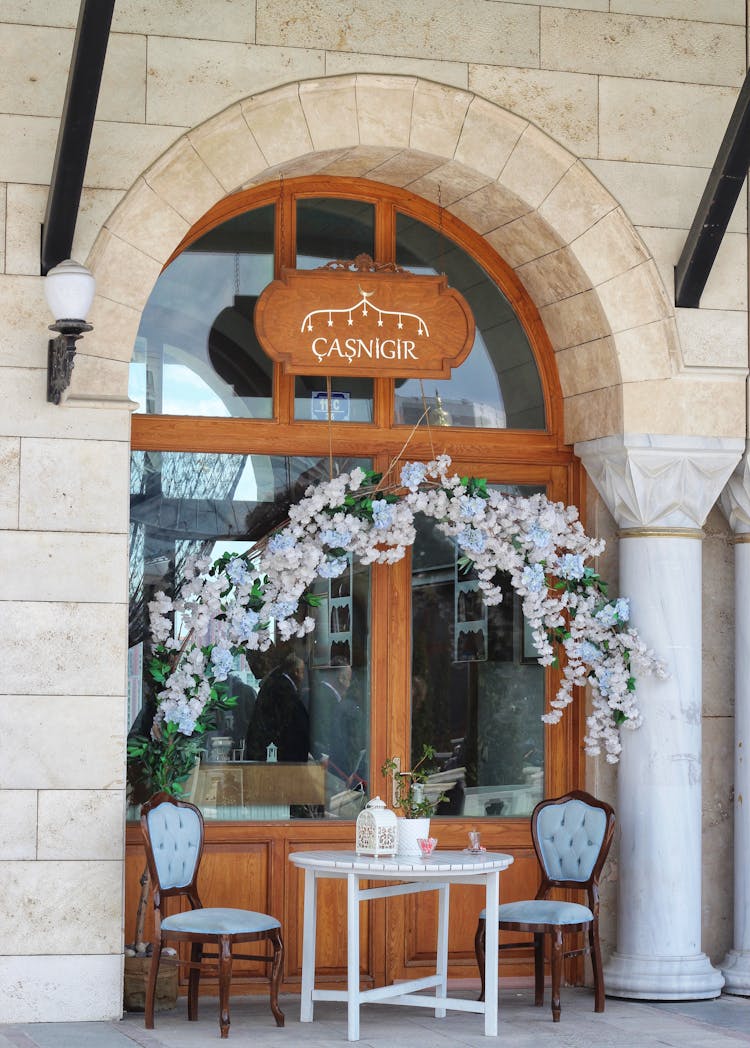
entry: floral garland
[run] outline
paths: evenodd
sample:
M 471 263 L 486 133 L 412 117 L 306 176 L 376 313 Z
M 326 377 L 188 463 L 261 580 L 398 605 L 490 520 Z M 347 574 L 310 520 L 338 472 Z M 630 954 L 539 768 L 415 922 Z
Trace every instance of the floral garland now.
M 601 553 L 605 543 L 585 535 L 575 508 L 548 501 L 544 495 L 512 496 L 488 488 L 486 481 L 449 474 L 450 459 L 444 455 L 429 463 L 411 462 L 402 466 L 399 483 L 386 487 L 380 475 L 358 469 L 307 489 L 304 498 L 290 508 L 288 522 L 243 554 L 190 561 L 180 594 L 175 600 L 160 592 L 149 605 L 157 678 L 166 686 L 157 695 L 156 734 L 192 734 L 208 706 L 216 702 L 217 683 L 226 680 L 236 654 L 249 650 L 267 650 L 273 642 L 273 629 L 281 640 L 303 636 L 314 629 L 315 619 L 301 614 L 300 605 L 317 603 L 305 593 L 317 577 L 332 578 L 345 572 L 350 554 L 364 563 L 396 563 L 415 540 L 414 514 L 420 512 L 432 518 L 460 547 L 462 566 L 474 568 L 488 606 L 503 600 L 497 574 L 507 571 L 532 631 L 540 665 L 556 665 L 559 647 L 566 653 L 559 688 L 542 720 L 556 724 L 571 701 L 573 685 L 591 685 L 593 699 L 584 742 L 587 754 L 599 755 L 603 746 L 608 763 L 617 763 L 621 749 L 620 727 L 637 728 L 643 720 L 635 698 L 635 673 L 665 675 L 664 668 L 629 625 L 628 599 L 608 600 L 603 580 L 585 562 Z M 179 616 L 180 636 L 175 636 L 175 616 Z

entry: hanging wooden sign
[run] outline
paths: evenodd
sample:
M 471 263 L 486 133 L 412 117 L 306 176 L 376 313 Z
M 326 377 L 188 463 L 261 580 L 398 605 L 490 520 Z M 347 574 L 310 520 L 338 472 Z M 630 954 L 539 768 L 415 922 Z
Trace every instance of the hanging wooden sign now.
M 281 363 L 285 372 L 294 375 L 320 374 L 335 376 L 448 378 L 452 369 L 462 363 L 473 346 L 475 327 L 472 312 L 462 295 L 448 286 L 446 277 L 416 275 L 393 265 L 377 265 L 367 256 L 360 256 L 353 262 L 336 262 L 317 270 L 282 270 L 281 278 L 268 285 L 259 297 L 253 318 L 258 340 L 272 359 Z

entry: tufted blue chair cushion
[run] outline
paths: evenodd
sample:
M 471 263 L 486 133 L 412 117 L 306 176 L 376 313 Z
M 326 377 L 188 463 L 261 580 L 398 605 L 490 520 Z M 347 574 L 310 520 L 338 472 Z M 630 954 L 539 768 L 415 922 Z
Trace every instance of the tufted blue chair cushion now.
M 541 859 L 547 876 L 550 880 L 587 881 L 599 854 L 606 829 L 606 814 L 602 809 L 591 807 L 576 798 L 563 803 L 548 805 L 539 811 L 536 824 L 541 853 Z
M 184 886 L 190 883 L 193 878 L 199 854 L 201 830 L 199 817 L 192 810 L 177 807 L 170 803 L 162 803 L 147 814 L 149 832 L 160 885 L 164 889 Z
M 161 925 L 162 929 L 166 931 L 213 935 L 218 934 L 233 934 L 263 932 L 280 927 L 280 922 L 271 916 L 257 912 L 228 908 L 202 908 L 175 914 L 164 919 Z
M 552 900 L 526 900 L 504 904 L 498 906 L 498 920 L 516 923 L 560 925 L 575 924 L 593 920 L 593 914 L 588 907 L 572 902 Z M 486 910 L 481 911 L 480 919 L 486 918 Z

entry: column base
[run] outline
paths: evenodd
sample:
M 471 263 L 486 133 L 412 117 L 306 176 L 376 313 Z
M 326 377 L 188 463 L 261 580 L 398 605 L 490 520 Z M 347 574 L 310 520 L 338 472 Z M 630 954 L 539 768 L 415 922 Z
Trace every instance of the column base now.
M 605 992 L 607 996 L 649 1000 L 693 1000 L 714 998 L 720 995 L 725 981 L 722 973 L 711 965 L 706 955 L 650 957 L 639 955 L 625 955 L 614 952 L 604 971 Z
M 750 996 L 750 951 L 739 951 L 732 949 L 727 954 L 720 966 L 725 979 L 724 992 L 733 995 Z

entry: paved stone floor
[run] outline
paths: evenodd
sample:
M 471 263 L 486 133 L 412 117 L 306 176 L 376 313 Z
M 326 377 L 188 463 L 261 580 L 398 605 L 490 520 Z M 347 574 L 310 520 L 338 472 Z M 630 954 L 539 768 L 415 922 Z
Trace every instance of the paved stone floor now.
M 553 1025 L 549 1008 L 535 1009 L 530 989 L 500 990 L 500 1031 L 496 1041 L 484 1038 L 482 1017 L 469 1013 L 451 1012 L 446 1019 L 436 1020 L 427 1009 L 377 1005 L 362 1007 L 360 1048 L 487 1048 L 492 1043 L 518 1048 L 730 1048 L 750 1043 L 750 999 L 727 996 L 704 1002 L 653 1003 L 608 999 L 604 1014 L 594 1014 L 591 991 L 566 988 L 562 996 L 562 1022 Z M 215 999 L 202 999 L 200 1021 L 188 1024 L 184 998 L 173 1012 L 157 1014 L 155 1031 L 145 1031 L 142 1014 L 127 1014 L 121 1022 L 97 1023 L 23 1024 L 0 1026 L 0 1048 L 170 1048 L 200 1048 L 220 1042 Z M 229 1042 L 263 1048 L 322 1048 L 347 1043 L 345 1004 L 316 1002 L 314 1023 L 299 1023 L 299 998 L 287 994 L 280 1000 L 287 1019 L 283 1030 L 276 1027 L 266 1001 L 260 998 L 235 998 L 232 1003 L 232 1021 Z

